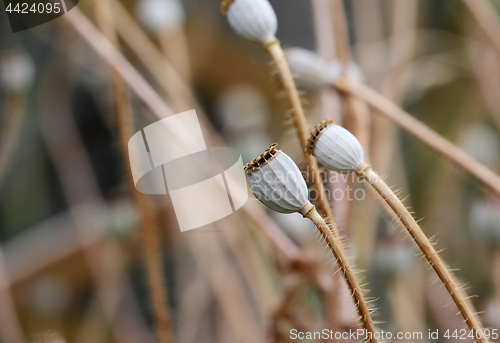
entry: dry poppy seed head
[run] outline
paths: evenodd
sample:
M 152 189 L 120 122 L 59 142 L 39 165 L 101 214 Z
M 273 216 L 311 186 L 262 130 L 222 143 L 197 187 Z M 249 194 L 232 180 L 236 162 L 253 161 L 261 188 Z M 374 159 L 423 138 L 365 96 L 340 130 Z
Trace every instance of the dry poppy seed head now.
M 258 170 L 264 165 L 274 158 L 281 150 L 276 149 L 278 143 L 274 143 L 268 148 L 260 155 L 253 160 L 246 164 L 244 168 L 245 172 L 250 176 L 251 175 L 256 171 Z
M 354 135 L 344 128 L 331 122 L 323 122 L 314 129 L 306 149 L 317 158 L 318 162 L 329 169 L 342 173 L 347 173 L 356 171 L 359 166 L 363 164 L 364 154 L 362 146 Z
M 330 125 L 336 124 L 335 123 L 335 121 L 331 119 L 325 119 L 315 126 L 312 131 L 310 136 L 307 141 L 306 148 L 306 150 L 307 154 L 311 155 L 314 153 L 314 149 L 319 138 L 319 137 L 324 129 L 325 129 Z
M 222 10 L 226 10 L 227 19 L 232 29 L 238 34 L 248 40 L 262 44 L 264 44 L 275 36 L 277 29 L 277 18 L 274 10 L 268 0 L 227 0 L 227 3 L 222 4 Z
M 275 211 L 282 213 L 291 213 L 311 210 L 305 205 L 309 204 L 307 186 L 300 170 L 291 158 L 281 150 L 276 149 L 276 144 L 273 144 L 258 157 L 246 165 L 245 169 L 247 182 L 250 189 L 256 198 L 264 204 Z
M 223 0 L 221 4 L 221 11 L 223 15 L 226 15 L 228 9 L 232 2 L 234 2 L 234 0 Z

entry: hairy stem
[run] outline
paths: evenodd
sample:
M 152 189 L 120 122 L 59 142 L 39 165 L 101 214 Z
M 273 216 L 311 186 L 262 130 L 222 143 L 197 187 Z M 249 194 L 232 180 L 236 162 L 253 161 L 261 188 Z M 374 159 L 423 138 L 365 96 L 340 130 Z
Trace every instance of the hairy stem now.
M 318 227 L 327 241 L 330 248 L 337 259 L 349 286 L 355 300 L 355 304 L 360 315 L 363 326 L 367 331 L 372 333 L 372 343 L 377 343 L 376 339 L 374 338 L 375 328 L 369 311 L 353 272 L 348 263 L 340 243 L 341 242 L 339 233 L 334 221 L 328 200 L 326 197 L 316 158 L 311 155 L 307 154 L 305 149 L 309 133 L 301 101 L 289 66 L 284 53 L 278 40 L 273 37 L 268 43 L 264 45 L 266 50 L 271 56 L 277 68 L 282 85 L 287 95 L 292 114 L 294 124 L 298 134 L 299 140 L 309 171 L 309 181 L 318 196 L 318 206 L 320 210 L 331 224 L 331 228 L 327 226 L 323 219 L 317 212 L 315 208 L 309 212 L 311 217 L 309 217 Z
M 318 205 L 320 210 L 328 219 L 333 224 L 333 216 L 327 199 L 325 193 L 317 162 L 314 156 L 306 154 L 305 148 L 309 134 L 309 130 L 302 105 L 297 88 L 284 53 L 277 38 L 272 37 L 269 43 L 265 44 L 265 48 L 272 58 L 276 66 L 283 87 L 286 93 L 292 115 L 295 128 L 297 132 L 302 151 L 308 168 L 309 182 L 317 193 L 318 197 Z M 334 227 L 334 235 L 338 237 L 338 230 Z
M 362 293 L 360 286 L 356 278 L 354 271 L 349 263 L 341 241 L 333 234 L 330 228 L 316 210 L 314 206 L 311 206 L 311 210 L 304 215 L 312 221 L 320 232 L 327 243 L 336 260 L 352 294 L 364 327 L 370 335 L 370 343 L 377 343 L 376 334 L 376 329 L 371 317 L 370 311 Z
M 335 82 L 333 86 L 340 91 L 351 93 L 359 97 L 364 99 L 381 114 L 387 117 L 409 133 L 449 160 L 461 169 L 495 192 L 500 195 L 500 177 L 488 168 L 476 160 L 461 149 L 437 133 L 383 96 L 367 86 L 344 79 Z
M 378 175 L 367 163 L 363 162 L 356 170 L 357 175 L 362 178 L 374 188 L 393 210 L 414 240 L 445 286 L 461 313 L 470 330 L 474 333 L 475 337 L 480 336 L 482 337 L 477 339 L 478 342 L 485 343 L 489 342 L 480 334 L 482 331 L 482 326 L 472 309 L 471 305 L 458 285 L 454 276 L 447 266 L 440 258 L 427 237 L 404 205 L 394 193 Z

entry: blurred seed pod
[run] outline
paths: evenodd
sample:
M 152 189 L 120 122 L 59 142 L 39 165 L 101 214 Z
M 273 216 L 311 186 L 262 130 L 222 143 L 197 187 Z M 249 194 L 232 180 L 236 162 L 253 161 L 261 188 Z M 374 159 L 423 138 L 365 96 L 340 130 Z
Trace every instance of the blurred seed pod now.
M 226 14 L 230 25 L 235 32 L 248 40 L 260 43 L 264 43 L 266 39 L 275 36 L 277 29 L 277 17 L 273 9 L 268 0 L 235 0 L 230 3 Z
M 73 291 L 70 284 L 63 278 L 56 276 L 45 276 L 35 281 L 32 289 L 29 290 L 30 294 L 27 295 L 26 300 L 30 306 L 38 311 L 49 314 L 49 313 L 62 312 L 69 306 L 73 297 Z
M 488 303 L 486 307 L 485 315 L 486 325 L 487 327 L 500 328 L 500 300 L 496 299 L 491 299 Z
M 469 126 L 461 132 L 459 139 L 459 146 L 463 148 L 463 149 L 477 160 L 489 167 L 494 167 L 500 162 L 499 158 L 500 154 L 500 140 L 496 132 L 486 125 L 482 124 Z
M 331 86 L 333 82 L 342 76 L 343 68 L 339 60 L 335 60 L 328 62 L 323 59 L 316 53 L 307 49 L 297 48 L 290 48 L 286 50 L 286 55 L 296 82 L 297 86 L 301 89 L 309 91 L 316 91 Z M 350 79 L 357 82 L 364 82 L 365 78 L 360 68 L 355 63 L 351 62 L 347 69 L 346 76 Z
M 111 235 L 117 237 L 125 237 L 132 233 L 138 225 L 139 221 L 139 216 L 136 208 L 131 202 L 126 200 L 122 200 L 114 204 L 108 208 L 106 219 L 106 231 Z
M 251 85 L 245 84 L 234 85 L 223 91 L 217 99 L 217 112 L 219 115 L 225 131 L 245 131 L 251 129 L 265 127 L 267 126 L 267 121 L 271 112 L 267 100 L 260 90 Z
M 315 226 L 311 221 L 307 220 L 299 220 L 303 217 L 298 214 L 291 214 L 291 215 L 280 213 L 274 211 L 271 212 L 271 216 L 281 228 L 294 242 L 301 246 L 305 243 L 309 241 L 314 241 L 316 233 Z
M 180 0 L 140 0 L 137 4 L 136 12 L 141 24 L 149 30 L 153 32 L 172 32 L 177 30 L 183 26 L 185 22 L 185 12 Z
M 28 89 L 33 84 L 35 77 L 35 73 L 36 71 L 34 61 L 29 54 L 22 52 L 10 52 L 0 57 L 0 81 L 3 87 L 16 91 L 22 91 Z
M 487 244 L 496 245 L 500 245 L 500 203 L 497 201 L 486 199 L 480 199 L 473 202 L 471 207 L 469 217 L 469 223 L 472 231 L 475 236 L 485 241 Z
M 342 173 L 347 173 L 355 171 L 359 165 L 364 161 L 364 152 L 362 147 L 357 138 L 344 128 L 335 124 L 333 120 L 324 120 L 314 128 L 307 142 L 307 149 L 308 153 L 313 154 L 321 164 L 330 169 Z
M 54 331 L 47 331 L 40 334 L 36 335 L 34 340 L 30 342 L 32 343 L 66 343 L 66 340 L 58 333 Z
M 329 66 L 319 55 L 312 51 L 300 48 L 288 48 L 285 52 L 293 75 L 297 85 L 301 89 L 311 91 L 315 91 L 329 86 L 335 78 L 339 77 L 341 73 L 341 65 L 337 64 Z
M 245 166 L 245 170 L 248 184 L 250 189 L 257 199 L 267 206 L 276 211 L 282 213 L 292 213 L 300 211 L 308 202 L 308 189 L 300 170 L 290 157 L 280 150 L 276 149 L 277 144 L 274 143 L 258 157 Z
M 373 255 L 372 265 L 375 271 L 386 276 L 394 276 L 403 274 L 409 271 L 414 266 L 416 259 L 415 252 L 413 248 L 407 244 L 401 243 L 387 242 L 385 243 L 379 244 Z

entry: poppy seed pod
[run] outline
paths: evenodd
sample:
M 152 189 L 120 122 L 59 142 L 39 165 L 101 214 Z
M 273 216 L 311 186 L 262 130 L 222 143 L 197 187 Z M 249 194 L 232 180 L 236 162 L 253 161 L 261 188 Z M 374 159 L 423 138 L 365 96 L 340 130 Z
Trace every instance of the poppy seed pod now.
M 332 120 L 326 120 L 323 121 L 314 128 L 308 140 L 306 148 L 308 153 L 314 155 L 321 164 L 330 169 L 342 173 L 347 173 L 355 171 L 364 159 L 364 152 L 362 147 L 357 138 L 344 128 L 338 125 Z
M 275 142 L 259 156 L 245 166 L 245 170 L 248 184 L 252 192 L 258 200 L 275 211 L 282 213 L 290 213 L 299 212 L 309 205 L 308 196 L 308 189 L 303 177 L 298 167 L 290 157 L 280 150 L 276 149 L 277 144 Z
M 273 9 L 268 0 L 235 0 L 231 1 L 225 1 L 223 4 L 223 12 L 226 12 L 229 23 L 234 31 L 248 40 L 256 42 L 263 43 L 269 38 L 275 36 L 277 29 L 277 18 Z
M 183 6 L 179 0 L 142 0 L 137 3 L 137 15 L 142 25 L 143 25 L 149 30 L 153 32 L 172 32 L 182 27 L 185 21 L 185 14 Z
M 339 68 L 330 67 L 319 55 L 312 51 L 300 48 L 288 48 L 286 51 L 286 56 L 296 83 L 299 88 L 309 91 L 315 91 L 322 88 L 327 87 L 333 82 L 335 78 L 339 77 L 341 73 L 341 68 L 340 64 L 335 65 Z

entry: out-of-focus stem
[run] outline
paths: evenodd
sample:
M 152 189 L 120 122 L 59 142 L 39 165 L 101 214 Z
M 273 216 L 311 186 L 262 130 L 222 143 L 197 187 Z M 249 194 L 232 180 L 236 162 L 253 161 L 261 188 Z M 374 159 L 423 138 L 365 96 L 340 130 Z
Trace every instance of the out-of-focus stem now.
M 4 119 L 0 127 L 0 185 L 2 183 L 12 151 L 14 147 L 22 122 L 24 109 L 22 105 L 23 97 L 19 94 L 15 92 L 9 92 L 6 97 L 4 108 Z
M 500 23 L 498 18 L 496 15 L 497 12 L 493 5 L 487 0 L 462 0 L 472 15 L 479 26 L 483 31 L 486 35 L 500 56 Z
M 3 251 L 3 250 L 0 246 L 0 325 L 0 339 L 2 342 L 23 343 L 25 342 L 23 331 L 16 312 L 13 296 L 11 291 L 10 282 L 5 265 Z
M 372 343 L 376 343 L 376 329 L 371 317 L 370 311 L 362 293 L 361 289 L 354 272 L 347 259 L 342 243 L 332 232 L 330 228 L 316 210 L 314 206 L 310 206 L 310 210 L 303 215 L 312 221 L 323 236 L 335 258 L 346 281 L 353 297 L 364 328 L 371 334 L 370 341 Z
M 141 230 L 145 264 L 157 334 L 160 343 L 169 343 L 174 342 L 171 324 L 165 280 L 165 276 L 162 263 L 161 242 L 154 210 L 147 195 L 138 192 L 135 188 L 130 168 L 126 167 L 127 180 L 135 202 L 139 210 L 141 222 Z M 114 109 L 123 162 L 125 166 L 129 166 L 128 149 L 128 141 L 134 133 L 127 89 L 121 77 L 116 71 L 112 71 L 112 89 L 114 101 Z M 114 28 L 111 9 L 108 0 L 94 0 L 95 11 L 100 28 L 110 41 L 117 45 L 118 41 Z
M 413 217 L 395 194 L 373 170 L 367 163 L 363 162 L 356 171 L 356 174 L 372 186 L 389 205 L 405 227 L 414 240 L 445 286 L 461 313 L 467 325 L 472 331 L 479 342 L 486 343 L 488 342 L 481 333 L 482 331 L 482 326 L 476 316 L 469 301 L 464 297 L 464 293 L 458 285 L 452 273 L 441 259 L 424 233 Z
M 191 70 L 189 52 L 186 36 L 182 28 L 178 28 L 175 32 L 160 32 L 158 35 L 158 39 L 163 53 L 177 71 L 187 85 L 191 84 Z
M 343 125 L 351 131 L 359 140 L 368 158 L 370 154 L 370 148 L 369 143 L 370 135 L 369 110 L 365 101 L 347 94 L 345 97 L 346 110 Z M 343 70 L 344 76 L 347 71 L 351 62 L 351 55 L 346 15 L 342 0 L 332 0 L 335 37 L 337 44 L 337 52 L 338 58 L 344 67 Z
M 371 106 L 378 110 L 375 112 L 387 117 L 409 133 L 449 160 L 461 169 L 479 181 L 484 185 L 500 195 L 500 177 L 488 168 L 476 160 L 461 149 L 434 131 L 383 96 L 367 86 L 343 78 L 335 82 L 333 86 L 340 91 L 353 94 L 365 100 Z
M 172 110 L 146 81 L 141 75 L 125 58 L 108 39 L 99 32 L 79 9 L 75 7 L 63 17 L 89 45 L 97 53 L 116 70 L 135 94 L 151 111 L 159 120 L 165 117 L 174 114 Z M 256 223 L 259 227 L 267 236 L 276 248 L 291 261 L 299 263 L 304 259 L 300 249 L 269 217 L 258 205 L 248 202 L 242 209 L 246 212 L 250 219 Z M 188 130 L 182 125 L 176 125 L 169 132 L 184 146 L 188 147 L 192 146 L 192 136 Z M 241 191 L 248 191 L 241 189 L 235 189 Z

